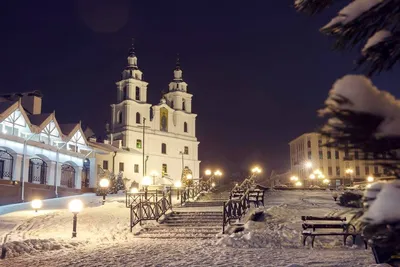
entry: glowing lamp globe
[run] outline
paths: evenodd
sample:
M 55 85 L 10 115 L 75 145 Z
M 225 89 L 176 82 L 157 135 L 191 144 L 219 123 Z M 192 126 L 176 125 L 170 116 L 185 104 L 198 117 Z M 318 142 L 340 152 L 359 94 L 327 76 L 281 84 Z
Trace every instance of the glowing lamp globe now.
M 152 184 L 152 179 L 148 176 L 144 176 L 146 177 L 143 177 L 142 181 L 142 185 L 144 186 L 148 186 Z
M 324 184 L 328 184 L 329 183 L 329 179 L 324 179 L 323 182 Z
M 368 176 L 367 179 L 368 182 L 373 182 L 374 180 L 375 179 L 371 176 Z
M 182 185 L 181 181 L 178 181 L 174 183 L 174 185 L 176 188 L 180 188 Z
M 217 186 L 216 185 L 214 182 L 210 185 L 213 187 Z
M 192 174 L 187 174 L 186 178 L 190 180 L 193 178 Z
M 138 188 L 134 187 L 130 189 L 130 193 L 138 193 Z
M 308 177 L 311 179 L 315 179 L 315 177 L 316 179 L 315 174 L 312 174 Z
M 101 188 L 105 188 L 109 187 L 110 182 L 109 181 L 107 178 L 102 178 L 99 183 L 99 184 Z
M 299 187 L 303 185 L 302 184 L 300 181 L 298 181 L 294 184 Z
M 208 169 L 205 171 L 205 175 L 211 175 L 212 171 L 211 173 L 211 170 Z
M 81 212 L 83 208 L 83 204 L 81 200 L 77 199 L 72 200 L 69 204 L 69 210 L 73 213 L 77 213 Z
M 36 199 L 31 202 L 31 207 L 37 212 L 38 209 L 42 208 L 42 200 Z
M 305 167 L 309 169 L 310 168 L 312 168 L 312 162 L 309 161 L 305 163 Z

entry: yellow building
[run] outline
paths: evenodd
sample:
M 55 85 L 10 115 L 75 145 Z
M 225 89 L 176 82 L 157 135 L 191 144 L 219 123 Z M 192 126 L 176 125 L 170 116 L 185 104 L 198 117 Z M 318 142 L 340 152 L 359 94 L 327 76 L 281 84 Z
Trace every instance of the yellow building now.
M 388 175 L 388 170 L 374 164 L 372 160 L 365 161 L 366 157 L 365 153 L 357 152 L 351 154 L 332 148 L 328 148 L 323 145 L 327 142 L 327 139 L 318 133 L 305 133 L 289 142 L 290 150 L 291 174 L 297 176 L 306 186 L 312 184 L 313 181 L 317 181 L 318 177 L 311 179 L 312 174 L 319 171 L 325 179 L 329 179 L 332 186 L 337 186 L 342 184 L 349 185 L 353 181 L 357 182 L 361 181 L 365 181 L 368 176 L 377 177 Z

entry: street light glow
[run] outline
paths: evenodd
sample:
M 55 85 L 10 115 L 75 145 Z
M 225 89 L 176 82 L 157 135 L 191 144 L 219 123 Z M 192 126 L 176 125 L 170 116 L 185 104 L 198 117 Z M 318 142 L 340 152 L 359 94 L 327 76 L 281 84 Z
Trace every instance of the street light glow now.
M 348 174 L 352 174 L 353 172 L 354 171 L 350 168 L 349 168 L 345 170 L 345 173 Z
M 37 213 L 38 209 L 40 209 L 42 206 L 42 200 L 36 199 L 31 202 L 31 206 Z
M 219 170 L 218 170 L 214 172 L 214 175 L 217 176 L 222 176 L 222 172 Z
M 373 182 L 374 181 L 374 177 L 370 176 L 368 176 L 367 179 L 368 182 Z
M 77 213 L 81 212 L 82 208 L 83 210 L 83 205 L 82 201 L 78 199 L 76 199 L 72 200 L 69 204 L 69 210 L 73 213 Z
M 134 187 L 130 189 L 130 193 L 138 193 L 138 188 Z
M 214 182 L 210 185 L 213 187 L 217 186 L 216 185 Z
M 298 181 L 294 184 L 299 187 L 303 185 L 302 184 L 300 181 Z
M 325 184 L 327 184 L 331 181 L 328 179 L 324 179 L 323 182 Z
M 315 179 L 316 178 L 315 174 L 310 174 L 309 178 L 311 179 Z
M 148 186 L 152 184 L 152 179 L 148 176 L 144 176 L 142 180 L 142 185 L 144 186 Z
M 191 180 L 193 178 L 192 174 L 187 174 L 186 177 L 187 179 Z
M 174 185 L 176 188 L 180 188 L 182 185 L 181 181 L 176 181 L 174 184 Z
M 298 177 L 296 176 L 291 176 L 290 179 L 292 181 L 298 181 Z
M 261 173 L 262 170 L 260 170 L 262 169 L 257 166 L 256 165 L 253 169 L 252 167 L 252 171 L 251 169 L 252 173 L 259 173 L 257 174 Z
M 205 171 L 205 175 L 206 175 L 208 176 L 212 174 L 212 171 L 208 169 Z
M 307 161 L 305 164 L 305 167 L 308 169 L 312 168 L 312 162 L 311 161 Z
M 109 181 L 107 178 L 102 178 L 99 183 L 99 184 L 101 188 L 105 188 L 109 187 L 110 182 Z

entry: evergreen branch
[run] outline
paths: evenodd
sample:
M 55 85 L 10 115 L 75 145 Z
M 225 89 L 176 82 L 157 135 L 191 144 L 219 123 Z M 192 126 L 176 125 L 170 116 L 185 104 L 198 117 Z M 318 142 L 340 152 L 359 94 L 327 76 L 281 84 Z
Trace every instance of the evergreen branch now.
M 332 5 L 335 0 L 296 0 L 295 3 L 295 7 L 297 11 L 306 13 L 310 15 L 314 15 L 315 14 L 320 13 L 328 7 Z
M 384 120 L 384 118 L 370 113 L 353 111 L 348 109 L 342 109 L 333 104 L 328 106 L 330 118 L 326 124 L 319 132 L 330 140 L 323 146 L 332 147 L 350 153 L 360 152 L 364 154 L 364 161 L 371 161 L 375 165 L 379 165 L 388 170 L 399 179 L 400 177 L 400 158 L 394 150 L 400 149 L 400 136 L 382 137 L 379 136 L 379 127 Z M 338 99 L 338 101 L 346 101 L 350 104 L 350 101 L 338 96 L 331 99 Z M 337 100 L 331 100 L 334 102 Z
M 400 32 L 394 32 L 391 36 L 369 48 L 364 50 L 362 55 L 357 61 L 357 68 L 364 67 L 365 71 L 369 77 L 377 73 L 389 70 L 393 68 L 394 64 L 400 60 Z

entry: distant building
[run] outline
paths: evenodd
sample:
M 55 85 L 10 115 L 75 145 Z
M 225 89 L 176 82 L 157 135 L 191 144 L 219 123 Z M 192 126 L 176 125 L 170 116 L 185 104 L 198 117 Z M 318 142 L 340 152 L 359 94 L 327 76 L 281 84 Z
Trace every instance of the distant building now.
M 298 176 L 301 181 L 310 181 L 309 176 L 315 170 L 320 170 L 323 175 L 328 179 L 330 179 L 331 185 L 340 185 L 344 182 L 346 186 L 352 182 L 350 181 L 365 181 L 368 176 L 378 177 L 388 175 L 388 171 L 382 167 L 374 164 L 375 163 L 369 159 L 367 164 L 363 159 L 368 158 L 369 155 L 365 155 L 360 152 L 356 152 L 351 155 L 347 152 L 340 151 L 336 149 L 323 146 L 327 141 L 327 139 L 318 133 L 306 133 L 289 142 L 290 150 L 291 174 Z M 307 168 L 307 162 L 311 162 L 312 166 L 311 168 Z
M 283 185 L 290 185 L 290 178 L 292 175 L 290 171 L 277 171 L 273 170 L 268 180 L 269 182 L 269 186 L 271 187 Z
M 183 81 L 182 70 L 178 59 L 174 72 L 173 80 L 169 84 L 168 92 L 164 94 L 159 104 L 152 106 L 147 100 L 147 82 L 143 80 L 143 74 L 138 65 L 138 59 L 132 46 L 127 59 L 128 63 L 122 73 L 121 80 L 116 83 L 117 103 L 111 105 L 111 123 L 109 127 L 109 140 L 104 143 L 90 142 L 93 147 L 109 152 L 97 154 L 99 167 L 114 173 L 120 173 L 129 180 L 141 183 L 143 176 L 152 176 L 154 184 L 171 184 L 175 181 L 180 180 L 184 169 L 187 169 L 197 179 L 200 175 L 199 171 L 198 148 L 199 143 L 196 137 L 196 114 L 192 113 L 192 99 L 193 95 L 188 92 L 188 84 Z
M 82 188 L 94 187 L 96 179 L 89 179 L 95 176 L 95 159 L 83 133 L 80 123 L 70 124 L 62 124 L 57 121 L 54 113 L 42 113 L 41 109 L 42 103 L 42 96 L 39 91 L 23 93 L 14 93 L 0 96 L 0 205 L 16 202 L 31 200 L 35 197 L 42 198 L 49 198 L 57 196 L 62 196 L 80 193 Z

